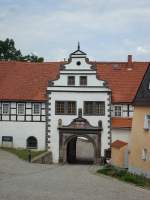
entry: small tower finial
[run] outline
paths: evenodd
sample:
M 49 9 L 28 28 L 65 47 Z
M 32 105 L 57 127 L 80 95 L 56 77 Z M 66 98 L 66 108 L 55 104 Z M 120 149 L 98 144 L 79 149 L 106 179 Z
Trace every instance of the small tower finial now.
M 78 40 L 78 50 L 80 50 L 80 42 Z

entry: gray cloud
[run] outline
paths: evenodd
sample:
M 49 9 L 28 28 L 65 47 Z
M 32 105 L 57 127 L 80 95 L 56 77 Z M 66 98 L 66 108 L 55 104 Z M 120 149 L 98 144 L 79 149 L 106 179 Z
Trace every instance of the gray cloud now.
M 84 50 L 90 53 L 88 54 L 97 60 L 120 59 L 124 59 L 128 53 L 134 53 L 136 59 L 149 59 L 149 54 L 144 53 L 144 51 L 137 51 L 138 47 L 146 47 L 150 40 L 148 23 L 150 23 L 150 2 L 145 0 L 146 1 L 134 0 L 130 1 L 110 0 L 106 1 L 102 0 L 101 1 L 97 0 L 64 0 L 58 3 L 58 2 L 50 0 L 46 0 L 42 2 L 38 0 L 27 0 L 23 1 L 15 0 L 14 1 L 8 0 L 1 4 L 0 11 L 0 35 L 1 39 L 8 37 L 14 38 L 18 47 L 25 53 L 34 52 L 49 59 L 56 60 L 62 59 L 68 55 L 71 51 L 75 49 L 77 41 L 80 40 Z

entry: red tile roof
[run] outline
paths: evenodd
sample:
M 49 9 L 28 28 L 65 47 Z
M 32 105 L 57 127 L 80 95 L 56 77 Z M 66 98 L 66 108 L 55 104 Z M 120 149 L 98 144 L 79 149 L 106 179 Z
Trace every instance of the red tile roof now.
M 0 99 L 3 100 L 25 100 L 42 101 L 46 100 L 46 89 L 48 85 L 48 80 L 52 80 L 56 79 L 56 78 L 59 73 L 59 67 L 60 63 L 56 62 L 46 63 L 35 63 L 15 62 L 0 62 Z
M 97 63 L 97 72 L 100 78 L 107 81 L 109 86 L 112 90 L 112 101 L 115 103 L 125 103 L 123 102 L 129 103 L 133 101 L 134 97 L 139 86 L 142 80 L 147 68 L 149 64 L 150 63 L 144 62 L 133 62 L 131 67 L 129 67 L 127 63 Z
M 128 143 L 125 142 L 120 140 L 118 140 L 114 141 L 111 145 L 111 147 L 118 148 L 119 149 L 128 144 Z
M 47 97 L 46 96 L 46 89 L 48 84 L 48 80 L 54 80 L 59 74 L 60 62 L 33 63 L 20 62 L 16 62 L 0 62 L 0 100 L 26 100 L 41 101 L 45 101 Z M 123 103 L 121 102 L 131 103 L 134 97 L 145 72 L 148 66 L 148 62 L 133 62 L 132 70 L 128 70 L 127 63 L 104 63 L 96 62 L 98 78 L 106 80 L 109 86 L 112 90 L 112 99 L 114 103 Z
M 112 120 L 112 128 L 131 128 L 132 126 L 132 118 L 125 118 L 117 117 L 113 117 Z

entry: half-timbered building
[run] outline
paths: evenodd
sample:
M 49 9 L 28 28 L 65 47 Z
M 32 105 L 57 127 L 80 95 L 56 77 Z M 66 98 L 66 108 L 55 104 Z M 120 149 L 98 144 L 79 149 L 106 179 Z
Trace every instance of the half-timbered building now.
M 111 146 L 111 142 L 119 139 L 128 142 L 128 138 L 131 130 L 133 110 L 132 102 L 146 70 L 148 66 L 148 62 L 132 62 L 132 56 L 128 56 L 127 62 L 90 62 L 86 54 L 81 50 L 79 45 L 77 50 L 70 54 L 68 61 L 62 62 L 29 63 L 12 61 L 8 62 L 4 61 L 0 62 L 0 141 L 2 145 L 26 148 L 40 149 L 41 150 L 46 149 L 52 152 L 53 162 L 63 162 L 74 160 L 76 149 L 76 144 L 77 138 L 84 138 L 90 142 L 93 146 L 94 151 L 93 162 L 99 162 L 103 158 L 107 156 Z

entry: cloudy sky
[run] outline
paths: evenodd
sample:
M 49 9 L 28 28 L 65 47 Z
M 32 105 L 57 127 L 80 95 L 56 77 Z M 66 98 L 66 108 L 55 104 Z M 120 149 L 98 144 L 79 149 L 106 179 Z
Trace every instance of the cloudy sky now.
M 21 49 L 21 51 L 25 54 L 33 52 L 39 56 L 43 56 L 47 61 L 62 60 L 68 57 L 68 54 L 76 50 L 78 41 L 80 41 L 81 49 L 87 53 L 91 60 L 104 61 L 117 60 L 122 61 L 126 60 L 128 54 L 133 54 L 134 60 L 145 60 L 150 61 L 150 0 L 0 0 L 0 39 L 3 40 L 8 37 L 14 39 L 16 43 L 16 47 Z

